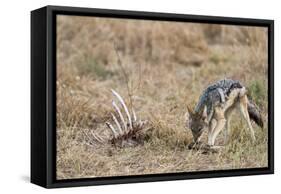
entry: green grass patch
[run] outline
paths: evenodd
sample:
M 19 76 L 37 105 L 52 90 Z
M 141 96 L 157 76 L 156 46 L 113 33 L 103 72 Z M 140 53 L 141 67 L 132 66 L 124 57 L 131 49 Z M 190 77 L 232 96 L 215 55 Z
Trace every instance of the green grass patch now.
M 248 88 L 249 92 L 249 94 L 252 99 L 256 104 L 260 106 L 264 105 L 264 104 L 267 100 L 267 93 L 265 83 L 264 83 L 260 80 L 255 80 L 251 82 Z
M 107 69 L 106 69 L 105 65 L 102 65 L 99 63 L 93 58 L 87 58 L 79 67 L 78 65 L 78 70 L 80 75 L 90 75 L 96 77 L 98 79 L 104 79 L 108 78 L 113 75 L 113 72 Z

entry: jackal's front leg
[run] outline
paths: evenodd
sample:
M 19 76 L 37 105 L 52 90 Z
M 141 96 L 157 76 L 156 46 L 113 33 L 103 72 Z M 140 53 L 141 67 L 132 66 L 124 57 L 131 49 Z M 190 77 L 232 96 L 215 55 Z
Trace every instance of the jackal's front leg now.
M 228 143 L 229 139 L 229 132 L 230 118 L 227 118 L 226 124 L 225 124 L 224 139 L 224 145 L 226 145 Z
M 208 141 L 208 145 L 211 147 L 213 147 L 215 142 L 215 140 L 217 136 L 224 128 L 226 123 L 226 119 L 222 118 L 220 119 L 218 119 L 215 127 L 212 131 L 210 135 L 209 136 Z
M 208 131 L 208 145 L 211 145 L 212 143 L 212 137 L 213 131 L 217 124 L 217 121 L 214 119 L 213 118 L 210 122 L 209 128 Z
M 226 122 L 225 126 L 224 139 L 224 145 L 226 145 L 229 141 L 229 128 L 232 115 L 233 108 L 230 108 L 226 113 Z

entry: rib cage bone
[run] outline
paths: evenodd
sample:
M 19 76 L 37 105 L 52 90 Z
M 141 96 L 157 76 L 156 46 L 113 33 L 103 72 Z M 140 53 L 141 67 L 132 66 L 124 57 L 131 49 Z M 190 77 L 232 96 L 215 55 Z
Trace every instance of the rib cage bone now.
M 96 134 L 92 134 L 92 136 L 96 141 L 100 143 L 104 143 L 108 142 L 113 145 L 121 147 L 130 146 L 134 146 L 139 144 L 143 144 L 145 137 L 145 133 L 148 129 L 148 120 L 142 120 L 138 119 L 135 111 L 132 106 L 129 109 L 124 100 L 115 90 L 111 89 L 112 94 L 115 99 L 112 100 L 112 105 L 114 109 L 114 113 L 111 113 L 112 120 L 105 123 L 108 128 L 110 129 L 112 136 L 107 140 Z

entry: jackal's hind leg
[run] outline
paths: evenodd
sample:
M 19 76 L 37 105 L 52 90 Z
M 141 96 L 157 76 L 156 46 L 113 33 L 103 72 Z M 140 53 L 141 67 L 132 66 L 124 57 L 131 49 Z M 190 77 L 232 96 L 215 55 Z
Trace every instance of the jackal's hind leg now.
M 249 129 L 250 131 L 251 137 L 253 142 L 255 142 L 256 138 L 255 139 L 255 134 L 253 128 L 251 124 L 250 118 L 248 112 L 247 106 L 247 102 L 248 100 L 246 95 L 245 95 L 241 97 L 240 98 L 239 104 L 240 108 L 240 111 L 242 115 L 246 121 Z

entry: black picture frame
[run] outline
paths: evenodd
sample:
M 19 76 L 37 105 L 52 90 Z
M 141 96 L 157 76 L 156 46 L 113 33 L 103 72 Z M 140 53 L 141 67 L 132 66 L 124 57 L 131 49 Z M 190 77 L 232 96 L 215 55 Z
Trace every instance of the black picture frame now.
M 274 20 L 252 19 L 224 17 L 160 13 L 101 9 L 51 6 L 47 6 L 31 12 L 31 182 L 38 185 L 49 188 L 111 184 L 143 182 L 176 180 L 206 178 L 266 174 L 274 174 Z M 162 174 L 123 176 L 115 177 L 89 178 L 58 180 L 56 178 L 56 14 L 68 15 L 91 16 L 123 18 L 152 20 L 194 22 L 203 23 L 240 25 L 251 26 L 263 26 L 268 28 L 268 62 L 269 66 L 268 75 L 268 100 L 269 104 L 268 127 L 268 168 L 261 168 L 226 170 L 191 172 Z

